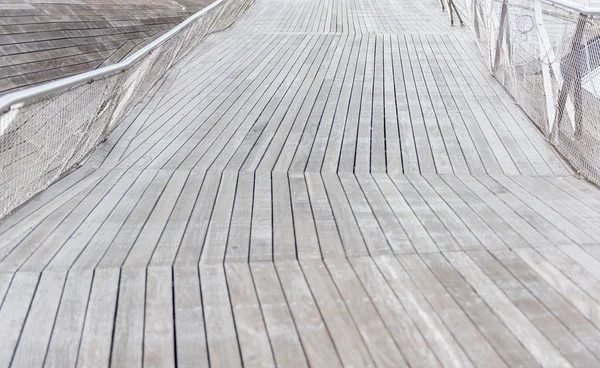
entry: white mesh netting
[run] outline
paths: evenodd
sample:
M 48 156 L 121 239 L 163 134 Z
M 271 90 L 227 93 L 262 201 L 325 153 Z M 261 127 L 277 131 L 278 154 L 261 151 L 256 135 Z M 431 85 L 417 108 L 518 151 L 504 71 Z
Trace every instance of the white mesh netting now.
M 469 20 L 478 44 L 493 74 L 504 86 L 546 137 L 583 176 L 600 185 L 600 18 L 543 0 L 457 0 Z
M 144 97 L 156 82 L 189 51 L 197 46 L 209 34 L 229 27 L 248 7 L 253 0 L 224 0 L 190 23 L 178 33 L 144 56 L 128 69 L 117 74 L 101 78 L 70 89 L 16 106 L 0 115 L 0 219 L 54 182 L 92 151 Z

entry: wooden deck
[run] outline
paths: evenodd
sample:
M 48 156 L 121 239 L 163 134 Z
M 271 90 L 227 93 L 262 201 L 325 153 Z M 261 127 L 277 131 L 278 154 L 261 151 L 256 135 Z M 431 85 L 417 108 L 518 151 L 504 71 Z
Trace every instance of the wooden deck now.
M 213 35 L 166 76 L 137 109 L 82 166 L 0 222 L 0 367 L 81 367 L 96 366 L 137 367 L 334 366 L 421 367 L 600 367 L 600 189 L 576 178 L 488 72 L 467 29 L 451 27 L 437 0 L 258 0 L 241 21 L 226 31 Z
M 119 62 L 175 26 L 197 11 L 210 4 L 213 0 L 0 0 L 0 95 Z

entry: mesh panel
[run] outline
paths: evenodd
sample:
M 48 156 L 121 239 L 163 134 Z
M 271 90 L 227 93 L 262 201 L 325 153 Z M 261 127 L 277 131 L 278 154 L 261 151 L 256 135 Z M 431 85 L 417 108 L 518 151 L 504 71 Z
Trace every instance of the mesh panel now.
M 501 82 L 546 137 L 583 176 L 600 185 L 600 19 L 546 3 L 540 0 L 462 0 L 461 9 L 470 19 L 478 45 L 495 77 Z
M 28 102 L 0 115 L 0 219 L 58 179 L 68 170 L 88 155 L 119 123 L 136 106 L 163 75 L 188 52 L 195 47 L 209 34 L 227 28 L 251 4 L 253 0 L 226 0 L 207 12 L 139 60 L 128 69 L 118 74 L 95 80 L 48 97 Z

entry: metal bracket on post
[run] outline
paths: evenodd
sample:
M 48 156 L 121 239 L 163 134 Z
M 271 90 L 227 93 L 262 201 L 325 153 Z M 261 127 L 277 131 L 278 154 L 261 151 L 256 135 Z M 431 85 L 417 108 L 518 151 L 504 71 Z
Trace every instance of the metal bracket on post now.
M 580 14 L 571 44 L 571 48 L 565 60 L 568 69 L 563 72 L 563 83 L 559 91 L 559 96 L 557 102 L 557 111 L 552 133 L 557 134 L 560 129 L 560 125 L 562 120 L 569 96 L 572 98 L 575 112 L 572 122 L 576 137 L 581 137 L 581 125 L 583 112 L 582 109 L 582 86 L 581 81 L 582 77 L 581 64 L 581 55 L 583 34 L 588 16 L 584 14 Z

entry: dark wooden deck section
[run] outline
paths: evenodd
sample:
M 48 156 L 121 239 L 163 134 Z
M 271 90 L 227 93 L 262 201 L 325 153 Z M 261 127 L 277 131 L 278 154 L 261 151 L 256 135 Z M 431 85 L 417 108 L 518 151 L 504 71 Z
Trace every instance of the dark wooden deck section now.
M 171 71 L 122 125 L 78 168 L 0 223 L 0 366 L 27 367 L 152 367 L 312 366 L 317 367 L 598 367 L 600 362 L 600 190 L 576 177 L 487 71 L 468 29 L 451 27 L 437 0 L 258 0 L 243 18 L 230 29 L 212 36 Z
M 0 0 L 0 95 L 119 62 L 126 57 L 180 23 L 195 12 L 210 4 L 213 0 L 31 0 Z

